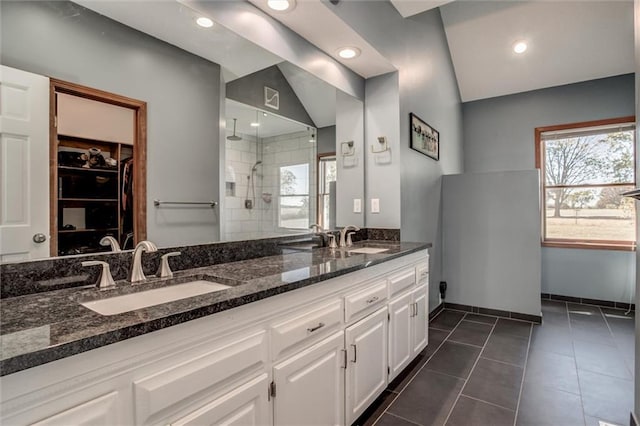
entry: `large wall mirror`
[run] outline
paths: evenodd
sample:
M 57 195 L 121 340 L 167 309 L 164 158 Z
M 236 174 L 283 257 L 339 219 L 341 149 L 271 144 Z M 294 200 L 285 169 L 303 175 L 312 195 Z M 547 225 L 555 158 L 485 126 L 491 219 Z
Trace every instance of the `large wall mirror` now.
M 309 226 L 321 220 L 326 227 L 365 223 L 363 216 L 348 218 L 354 198 L 363 198 L 364 164 L 352 159 L 344 163 L 340 153 L 341 143 L 354 141 L 360 151 L 363 140 L 362 102 L 215 23 L 212 28 L 200 28 L 195 25 L 196 11 L 187 4 L 163 1 L 154 2 L 46 1 L 34 2 L 4 1 L 0 4 L 2 65 L 37 75 L 81 85 L 147 102 L 146 213 L 146 237 L 161 247 L 209 243 L 217 241 L 249 239 L 309 232 Z M 154 205 L 155 201 L 214 202 L 218 205 Z M 24 260 L 56 255 L 49 252 L 18 257 L 0 256 L 1 261 Z M 4 197 L 15 196 L 17 190 L 4 181 Z M 12 159 L 3 158 L 3 167 Z

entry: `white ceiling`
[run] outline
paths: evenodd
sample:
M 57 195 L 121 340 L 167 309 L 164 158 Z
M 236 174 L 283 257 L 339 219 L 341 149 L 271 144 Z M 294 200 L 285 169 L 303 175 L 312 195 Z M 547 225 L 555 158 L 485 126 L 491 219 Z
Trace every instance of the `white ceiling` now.
M 154 0 L 119 1 L 107 0 L 74 0 L 76 3 L 126 25 L 192 53 L 221 65 L 224 78 L 227 82 L 243 76 L 279 63 L 282 59 L 219 25 L 206 29 L 195 26 L 195 19 L 201 15 L 189 7 L 176 1 Z
M 557 1 L 492 0 L 457 0 L 441 6 L 440 10 L 462 101 L 470 101 L 634 72 L 633 27 L 633 0 L 596 1 L 592 0 Z M 218 25 L 205 31 L 193 25 L 194 10 L 179 2 L 146 0 L 142 1 L 76 0 L 82 5 L 179 47 L 222 65 L 226 82 L 281 62 L 279 58 Z M 276 13 L 265 7 L 264 0 L 249 0 L 334 58 L 338 46 L 355 45 L 363 49 L 362 57 L 340 62 L 365 78 L 395 70 L 392 65 L 320 0 L 298 0 L 296 8 L 288 13 Z M 323 107 L 316 108 L 312 90 L 301 91 L 294 72 L 287 73 L 283 72 L 294 88 L 316 124 L 320 127 L 329 121 L 322 117 Z M 406 16 L 428 10 L 448 0 L 391 0 L 400 13 Z M 524 55 L 516 55 L 512 50 L 513 43 L 520 39 L 528 40 L 529 48 Z
M 204 14 L 183 3 L 177 1 L 157 0 L 116 1 L 108 0 L 73 0 L 80 5 L 194 54 L 221 65 L 224 81 L 228 82 L 277 64 L 316 125 L 322 127 L 335 124 L 335 88 L 305 71 L 287 62 L 283 62 L 281 58 L 254 44 L 219 24 L 206 29 L 195 26 L 195 19 Z M 277 134 L 281 126 L 277 126 L 275 130 L 266 130 L 270 135 Z M 255 129 L 249 129 L 250 133 L 255 133 Z
M 391 0 L 392 5 L 396 8 L 401 15 L 406 18 L 407 17 L 433 9 L 441 6 L 455 0 Z
M 319 0 L 298 0 L 294 9 L 283 13 L 274 11 L 267 6 L 267 0 L 248 0 L 253 4 L 297 33 L 336 60 L 363 77 L 368 78 L 394 71 L 397 69 L 352 28 L 333 13 L 325 3 Z M 345 60 L 337 55 L 338 49 L 347 46 L 355 46 L 361 50 L 361 55 L 356 58 Z
M 440 7 L 441 14 L 462 100 L 469 101 L 589 80 L 634 72 L 633 19 L 633 1 L 457 1 Z M 515 54 L 512 49 L 513 42 L 522 39 L 528 42 L 528 50 L 522 55 Z
M 439 7 L 460 92 L 462 101 L 470 101 L 634 72 L 633 27 L 633 0 L 573 0 L 569 1 L 549 0 L 457 0 L 390 0 L 401 15 L 407 17 Z M 249 0 L 329 54 L 335 53 L 336 44 L 369 45 L 319 0 L 298 0 L 296 8 L 289 13 L 277 13 L 269 10 L 265 5 L 266 0 Z M 380 62 L 364 63 L 357 67 L 355 62 L 343 61 L 346 66 L 366 77 L 381 74 Z M 513 43 L 521 38 L 529 42 L 529 48 L 524 55 L 516 55 L 512 50 Z M 359 3 L 366 7 L 366 2 L 375 0 L 364 0 Z

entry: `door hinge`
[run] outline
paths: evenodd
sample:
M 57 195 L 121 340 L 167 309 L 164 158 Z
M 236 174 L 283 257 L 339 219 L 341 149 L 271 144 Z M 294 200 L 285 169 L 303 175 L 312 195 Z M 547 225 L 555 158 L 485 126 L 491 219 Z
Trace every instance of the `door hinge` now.
M 390 318 L 390 314 L 388 311 L 387 315 L 388 317 L 388 321 L 390 321 L 391 317 Z
M 390 375 L 390 368 L 388 365 L 387 370 L 387 374 Z
M 276 396 L 276 385 L 274 381 L 272 381 L 269 386 L 269 397 L 271 398 L 275 398 Z

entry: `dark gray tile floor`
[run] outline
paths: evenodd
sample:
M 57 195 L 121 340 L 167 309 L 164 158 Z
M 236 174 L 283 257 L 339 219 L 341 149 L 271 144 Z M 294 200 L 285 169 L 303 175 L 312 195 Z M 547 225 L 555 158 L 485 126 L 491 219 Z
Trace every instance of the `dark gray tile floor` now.
M 424 426 L 431 425 L 526 426 L 551 425 L 574 426 L 598 426 L 603 422 L 618 425 L 627 425 L 633 402 L 634 348 L 634 316 L 616 309 L 547 300 L 542 302 L 543 325 L 536 325 L 526 322 L 444 309 L 430 324 L 429 345 L 355 424 L 359 426 Z

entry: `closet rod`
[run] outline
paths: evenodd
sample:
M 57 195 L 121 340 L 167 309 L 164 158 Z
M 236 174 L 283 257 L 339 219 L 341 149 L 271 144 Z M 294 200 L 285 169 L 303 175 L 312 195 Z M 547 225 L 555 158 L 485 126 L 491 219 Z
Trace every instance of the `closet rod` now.
M 216 207 L 219 203 L 215 201 L 198 202 L 176 201 L 160 201 L 159 199 L 155 199 L 154 201 L 154 205 L 155 207 L 159 207 L 162 205 L 207 205 L 212 208 Z

